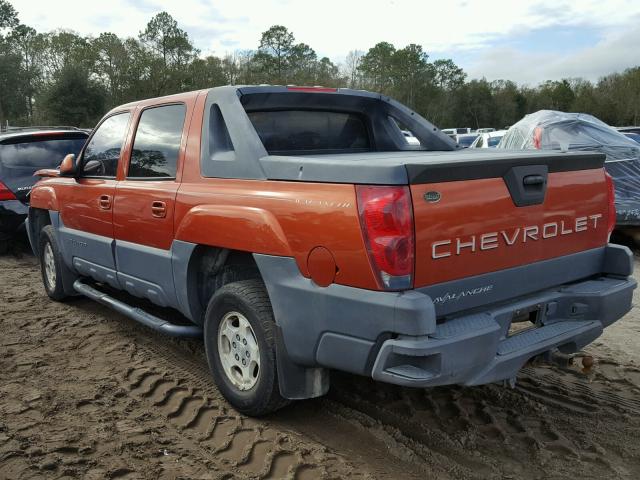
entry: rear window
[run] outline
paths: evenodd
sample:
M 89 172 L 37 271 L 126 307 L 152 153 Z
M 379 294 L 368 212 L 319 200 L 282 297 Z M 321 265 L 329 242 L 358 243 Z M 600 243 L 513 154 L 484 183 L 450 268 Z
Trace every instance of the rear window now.
M 366 125 L 360 116 L 349 113 L 326 111 L 280 110 L 278 111 L 255 111 L 247 113 L 265 148 L 271 154 L 332 153 L 362 151 L 368 151 L 372 148 Z
M 22 140 L 18 143 L 0 144 L 0 162 L 6 167 L 18 167 L 38 169 L 43 168 L 57 168 L 65 156 L 70 153 L 78 155 L 86 140 L 85 136 L 78 136 L 72 138 L 66 137 L 52 138 L 54 137 L 31 138 L 27 141 Z

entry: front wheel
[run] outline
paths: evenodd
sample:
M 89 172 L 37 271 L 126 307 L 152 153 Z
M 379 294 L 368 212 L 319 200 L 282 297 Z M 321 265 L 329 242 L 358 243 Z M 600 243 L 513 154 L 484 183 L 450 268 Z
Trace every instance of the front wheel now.
M 41 231 L 39 239 L 39 248 L 38 250 L 43 282 L 47 295 L 54 300 L 61 301 L 68 297 L 65 288 L 63 278 L 67 268 L 62 259 L 52 225 L 47 225 Z
M 209 366 L 215 381 L 222 395 L 240 412 L 252 416 L 265 415 L 285 406 L 288 402 L 280 395 L 277 376 L 275 340 L 275 326 L 271 306 L 265 286 L 261 280 L 254 279 L 230 283 L 219 289 L 211 298 L 205 316 L 205 347 Z

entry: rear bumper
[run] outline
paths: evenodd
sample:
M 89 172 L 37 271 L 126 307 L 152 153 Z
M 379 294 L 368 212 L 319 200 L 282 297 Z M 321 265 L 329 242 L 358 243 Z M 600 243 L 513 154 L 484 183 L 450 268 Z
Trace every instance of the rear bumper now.
M 386 382 L 419 387 L 448 384 L 481 384 L 512 377 L 527 360 L 540 353 L 557 348 L 567 352 L 576 351 L 597 338 L 605 327 L 617 320 L 629 311 L 636 282 L 630 276 L 633 268 L 632 255 L 626 247 L 611 245 L 602 248 L 464 280 L 460 284 L 444 285 L 451 292 L 470 291 L 487 284 L 496 286 L 489 291 L 454 302 L 433 302 L 440 290 L 421 289 L 402 292 L 379 292 L 338 285 L 322 288 L 301 275 L 293 258 L 254 255 L 266 285 L 288 357 L 292 363 L 309 368 L 326 367 L 369 376 Z M 537 308 L 540 328 L 507 338 L 514 312 Z
M 18 231 L 22 228 L 28 212 L 28 207 L 17 200 L 9 200 L 7 201 L 0 201 L 0 233 L 12 234 Z
M 438 325 L 434 334 L 420 337 L 403 336 L 385 341 L 378 352 L 371 375 L 376 380 L 408 386 L 424 387 L 448 384 L 478 385 L 515 377 L 519 369 L 532 357 L 557 348 L 564 353 L 572 353 L 582 348 L 600 336 L 604 328 L 619 319 L 630 310 L 633 290 L 637 287 L 635 280 L 604 276 L 538 294 L 485 311 L 453 319 Z M 506 337 L 514 314 L 531 310 L 538 311 L 539 327 Z
M 625 226 L 640 226 L 640 200 L 635 200 L 623 199 L 616 202 L 616 227 Z

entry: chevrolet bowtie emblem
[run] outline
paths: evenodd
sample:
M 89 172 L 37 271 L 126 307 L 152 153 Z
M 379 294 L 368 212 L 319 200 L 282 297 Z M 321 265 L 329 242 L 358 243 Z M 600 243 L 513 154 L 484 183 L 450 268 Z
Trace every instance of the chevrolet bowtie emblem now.
M 435 191 L 428 191 L 423 196 L 425 200 L 426 201 L 430 203 L 435 203 L 441 200 L 441 195 L 439 192 Z

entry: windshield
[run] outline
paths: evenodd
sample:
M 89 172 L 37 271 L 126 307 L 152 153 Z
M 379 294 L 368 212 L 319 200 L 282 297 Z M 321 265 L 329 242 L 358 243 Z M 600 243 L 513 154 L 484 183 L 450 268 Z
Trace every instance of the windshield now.
M 501 139 L 502 139 L 502 136 L 493 136 L 488 138 L 488 146 L 491 147 L 495 147 L 499 144 Z
M 464 147 L 469 147 L 474 141 L 477 137 L 478 136 L 474 136 L 470 135 L 470 136 L 459 137 L 458 142 L 458 144 Z
M 70 153 L 78 155 L 85 142 L 86 137 L 75 136 L 75 138 L 64 137 L 54 138 L 50 137 L 36 138 L 30 137 L 27 141 L 21 139 L 20 143 L 0 144 L 0 162 L 6 167 L 35 168 L 57 168 L 65 156 Z

